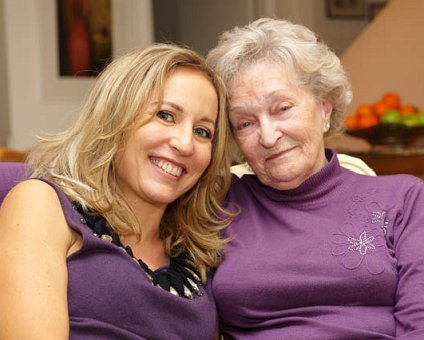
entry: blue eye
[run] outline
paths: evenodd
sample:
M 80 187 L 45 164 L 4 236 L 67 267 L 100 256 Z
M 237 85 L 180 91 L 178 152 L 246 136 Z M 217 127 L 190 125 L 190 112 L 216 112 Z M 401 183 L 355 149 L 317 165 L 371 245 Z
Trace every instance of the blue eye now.
M 156 115 L 158 118 L 164 121 L 169 122 L 174 122 L 174 118 L 172 114 L 168 112 L 164 111 L 159 111 Z
M 250 126 L 250 122 L 244 122 L 240 124 L 238 128 L 240 130 L 246 128 Z
M 195 134 L 203 138 L 211 139 L 211 132 L 206 129 L 202 128 L 195 128 L 194 131 Z

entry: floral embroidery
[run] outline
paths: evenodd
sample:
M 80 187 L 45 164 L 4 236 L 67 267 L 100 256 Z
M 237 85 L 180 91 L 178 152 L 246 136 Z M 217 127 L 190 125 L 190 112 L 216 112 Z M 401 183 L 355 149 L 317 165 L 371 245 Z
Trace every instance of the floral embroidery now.
M 350 270 L 358 269 L 364 267 L 372 274 L 379 274 L 384 271 L 387 257 L 391 252 L 386 242 L 386 235 L 390 219 L 390 207 L 382 208 L 375 200 L 374 195 L 378 193 L 378 189 L 371 187 L 363 193 L 354 193 L 351 198 L 351 204 L 347 211 L 347 219 L 332 236 L 332 255 L 340 258 L 343 266 Z
M 377 189 L 375 188 L 370 188 L 367 193 L 371 195 L 373 195 L 377 193 Z
M 354 237 L 348 237 L 348 241 L 352 244 L 348 247 L 349 250 L 354 251 L 359 251 L 361 255 L 365 255 L 367 253 L 367 249 L 371 249 L 374 250 L 376 249 L 372 242 L 375 238 L 372 236 L 367 237 L 366 231 L 363 231 L 359 237 L 359 239 L 355 239 Z
M 371 217 L 371 223 L 375 225 L 376 225 L 383 230 L 384 234 L 388 233 L 387 232 L 388 221 L 387 216 L 387 211 L 382 209 L 379 205 L 378 203 L 374 202 L 367 207 L 367 209 L 370 213 Z
M 380 254 L 380 249 L 384 251 L 385 247 L 385 238 L 378 231 L 371 229 L 366 225 L 361 225 L 361 227 L 357 227 L 352 223 L 346 223 L 340 227 L 339 231 L 333 234 L 332 243 L 334 244 L 332 252 L 332 255 L 337 256 L 341 256 L 343 266 L 348 269 L 352 270 L 364 265 L 371 274 L 381 274 L 384 270 L 384 265 Z
M 353 202 L 363 202 L 365 198 L 364 195 L 361 195 L 357 194 L 353 196 L 352 199 Z

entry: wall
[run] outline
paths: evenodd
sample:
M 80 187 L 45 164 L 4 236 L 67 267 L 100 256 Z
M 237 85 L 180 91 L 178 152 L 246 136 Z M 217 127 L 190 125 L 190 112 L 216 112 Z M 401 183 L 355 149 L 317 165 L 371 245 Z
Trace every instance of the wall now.
M 56 43 L 55 0 L 3 0 L 1 4 L 4 12 L 5 28 L 4 36 L 7 65 L 7 74 L 1 80 L 7 79 L 10 128 L 7 144 L 15 149 L 25 149 L 33 146 L 36 141 L 36 135 L 55 132 L 64 129 L 74 118 L 85 94 L 94 80 L 77 78 L 76 79 L 60 78 L 56 75 L 57 66 Z M 114 33 L 114 54 L 120 54 L 131 48 L 145 46 L 153 41 L 152 36 L 151 8 L 149 0 L 112 0 Z
M 279 18 L 283 18 L 291 21 L 305 25 L 315 32 L 334 50 L 336 54 L 340 55 L 350 43 L 364 28 L 368 23 L 368 19 L 354 19 L 344 18 L 340 19 L 328 18 L 326 12 L 325 1 L 307 0 L 288 0 L 284 1 L 276 1 L 275 6 L 276 7 L 275 16 Z
M 153 4 L 155 17 L 155 35 L 158 40 L 162 39 L 182 42 L 204 54 L 217 43 L 218 34 L 237 25 L 244 25 L 251 21 L 263 16 L 286 19 L 306 25 L 323 37 L 336 53 L 340 55 L 353 39 L 368 23 L 367 19 L 329 19 L 326 15 L 325 0 L 200 0 L 155 0 Z
M 35 135 L 54 132 L 64 129 L 75 118 L 85 94 L 92 83 L 92 79 L 68 79 L 58 78 L 56 74 L 57 64 L 56 45 L 55 6 L 56 0 L 0 0 L 0 5 L 4 15 L 4 34 L 0 30 L 0 61 L 3 60 L 2 51 L 6 60 L 7 71 L 3 74 L 0 66 L 0 111 L 0 145 L 5 137 L 7 126 L 9 131 L 6 142 L 12 148 L 23 149 L 30 148 L 36 141 Z M 218 33 L 237 24 L 244 24 L 258 16 L 267 16 L 285 18 L 305 24 L 317 32 L 337 53 L 341 52 L 352 37 L 362 30 L 366 22 L 362 20 L 327 20 L 325 13 L 324 0 L 181 0 L 182 6 L 176 14 L 182 24 L 180 28 L 183 39 L 191 46 L 203 52 L 215 44 Z M 160 0 L 113 0 L 114 50 L 115 54 L 121 54 L 130 48 L 144 46 L 153 41 L 152 7 L 150 2 Z M 217 5 L 211 8 L 211 3 Z M 4 36 L 4 45 L 1 41 Z M 7 112 L 9 119 L 7 123 Z
M 175 41 L 187 45 L 205 55 L 216 43 L 220 33 L 237 25 L 244 25 L 258 17 L 259 4 L 264 0 L 158 0 L 154 0 L 153 5 L 154 9 L 155 37 L 158 41 Z
M 0 146 L 6 145 L 7 139 L 6 137 L 9 133 L 10 128 L 9 121 L 8 94 L 7 68 L 6 53 L 4 48 L 0 48 L 0 78 L 1 82 L 0 89 Z M 5 28 L 4 17 L 3 4 L 3 0 L 0 0 L 0 47 L 5 45 L 4 38 L 5 34 L 4 26 Z
M 424 110 L 424 26 L 423 22 L 424 6 L 424 0 L 391 0 L 375 19 L 371 22 L 342 55 L 342 61 L 350 75 L 352 82 L 354 94 L 351 110 L 361 103 L 372 103 L 378 100 L 386 91 L 394 91 L 400 94 L 404 103 L 415 104 Z
M 209 49 L 216 45 L 217 38 L 220 33 L 237 25 L 243 25 L 254 19 L 254 9 L 252 0 L 234 0 L 230 1 L 226 0 L 201 1 L 195 0 L 181 0 L 181 5 L 178 12 L 180 20 L 180 37 L 200 52 L 206 55 Z

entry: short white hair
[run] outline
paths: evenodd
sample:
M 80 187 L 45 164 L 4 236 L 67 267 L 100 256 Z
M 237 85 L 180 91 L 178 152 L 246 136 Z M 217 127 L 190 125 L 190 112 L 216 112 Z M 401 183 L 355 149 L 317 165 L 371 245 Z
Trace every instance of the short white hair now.
M 331 125 L 327 136 L 343 130 L 343 123 L 347 108 L 351 101 L 352 97 L 351 85 L 339 59 L 334 52 L 311 31 L 307 27 L 284 20 L 262 18 L 242 27 L 237 27 L 223 33 L 220 37 L 217 46 L 208 52 L 207 62 L 215 69 L 228 86 L 242 68 L 263 60 L 280 62 L 290 71 L 295 73 L 302 86 L 306 86 L 318 100 L 327 100 L 332 104 L 333 109 L 330 121 Z

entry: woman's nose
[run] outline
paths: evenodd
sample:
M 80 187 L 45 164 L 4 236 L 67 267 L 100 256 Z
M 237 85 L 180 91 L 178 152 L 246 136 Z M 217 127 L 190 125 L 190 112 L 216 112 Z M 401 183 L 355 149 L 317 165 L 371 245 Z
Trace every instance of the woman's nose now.
M 277 124 L 273 122 L 268 119 L 265 119 L 260 122 L 260 132 L 259 141 L 262 146 L 266 148 L 270 148 L 274 146 L 275 144 L 283 134 L 279 129 Z
M 171 138 L 170 143 L 171 147 L 175 149 L 183 155 L 187 156 L 192 154 L 194 150 L 193 135 L 192 128 L 176 128 Z

